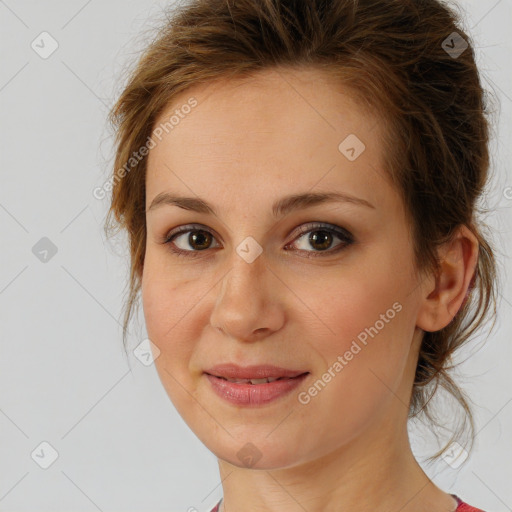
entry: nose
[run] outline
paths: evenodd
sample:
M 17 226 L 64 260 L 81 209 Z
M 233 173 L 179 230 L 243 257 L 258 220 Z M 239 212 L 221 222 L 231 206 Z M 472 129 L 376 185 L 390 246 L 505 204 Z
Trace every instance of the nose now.
M 225 335 L 238 340 L 249 341 L 256 341 L 267 337 L 282 328 L 285 321 L 284 298 L 283 293 L 286 288 L 273 270 L 268 267 L 262 254 L 250 264 L 235 253 L 231 267 L 219 284 L 214 289 L 217 295 L 210 319 L 211 326 L 220 331 Z

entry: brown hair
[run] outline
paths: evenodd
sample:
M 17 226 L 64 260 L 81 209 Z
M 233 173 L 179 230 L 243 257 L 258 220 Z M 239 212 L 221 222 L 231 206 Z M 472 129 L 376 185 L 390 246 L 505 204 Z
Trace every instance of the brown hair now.
M 450 239 L 458 225 L 467 225 L 480 241 L 478 263 L 467 299 L 449 325 L 437 332 L 425 332 L 418 360 L 409 414 L 411 418 L 423 412 L 432 423 L 441 426 L 432 413 L 429 402 L 440 384 L 464 409 L 464 427 L 455 432 L 446 446 L 461 434 L 469 420 L 472 448 L 475 426 L 468 400 L 449 375 L 452 354 L 482 325 L 492 306 L 496 315 L 496 265 L 492 247 L 483 234 L 483 225 L 476 220 L 477 202 L 488 181 L 489 155 L 488 151 L 489 125 L 485 116 L 488 112 L 470 37 L 459 26 L 459 13 L 437 0 L 193 0 L 173 8 L 162 26 L 139 60 L 109 117 L 116 134 L 116 152 L 114 169 L 125 169 L 121 175 L 114 173 L 111 203 L 105 225 L 108 237 L 114 227 L 126 229 L 129 237 L 131 264 L 128 299 L 125 304 L 123 340 L 140 291 L 146 241 L 145 200 L 146 158 L 134 161 L 127 172 L 126 164 L 151 136 L 156 120 L 177 94 L 196 84 L 222 79 L 249 76 L 259 70 L 306 67 L 319 69 L 337 78 L 361 103 L 380 115 L 387 129 L 384 144 L 385 168 L 403 199 L 412 231 L 417 268 L 422 271 L 438 272 L 437 248 Z M 443 448 L 429 459 L 440 457 Z M 453 52 L 463 48 L 460 56 Z

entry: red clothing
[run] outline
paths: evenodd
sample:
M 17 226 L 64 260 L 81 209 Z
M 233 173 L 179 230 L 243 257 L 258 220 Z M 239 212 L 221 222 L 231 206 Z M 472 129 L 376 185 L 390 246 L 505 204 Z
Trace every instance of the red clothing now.
M 457 500 L 458 504 L 458 506 L 455 512 L 485 512 L 480 509 L 474 507 L 464 502 L 457 496 L 453 494 L 451 495 Z
M 458 504 L 458 506 L 455 511 L 456 512 L 484 512 L 483 510 L 473 507 L 464 502 L 457 496 L 453 494 L 451 494 L 456 500 Z M 222 499 L 221 499 L 211 511 L 212 512 L 218 512 Z

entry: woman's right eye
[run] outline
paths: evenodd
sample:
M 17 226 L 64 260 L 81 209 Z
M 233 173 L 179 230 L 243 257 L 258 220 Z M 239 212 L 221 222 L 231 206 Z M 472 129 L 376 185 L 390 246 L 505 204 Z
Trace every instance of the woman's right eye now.
M 211 244 L 214 237 L 209 231 L 198 227 L 183 226 L 177 230 L 168 234 L 164 243 L 169 245 L 170 250 L 174 253 L 180 256 L 198 256 L 201 251 L 211 248 Z M 186 247 L 192 247 L 192 250 Z

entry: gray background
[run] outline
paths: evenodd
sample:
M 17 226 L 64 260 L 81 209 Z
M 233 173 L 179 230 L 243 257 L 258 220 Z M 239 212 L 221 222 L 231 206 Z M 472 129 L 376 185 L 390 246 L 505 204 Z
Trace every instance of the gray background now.
M 0 511 L 185 511 L 190 507 L 207 511 L 222 495 L 216 458 L 204 447 L 176 413 L 159 380 L 153 365 L 144 366 L 132 352 L 127 360 L 122 349 L 120 322 L 128 267 L 127 249 L 122 245 L 123 237 L 112 243 L 105 240 L 102 228 L 109 200 L 95 200 L 91 191 L 106 180 L 113 160 L 113 146 L 105 115 L 121 90 L 120 72 L 135 58 L 167 3 L 145 0 L 0 1 L 1 65 L 0 69 L 1 147 L 0 221 L 1 225 L 0 306 L 1 355 L 0 360 Z M 499 98 L 492 144 L 494 180 L 486 202 L 491 211 L 486 220 L 493 230 L 503 282 L 498 321 L 488 340 L 479 337 L 463 352 L 459 382 L 473 399 L 478 432 L 475 450 L 466 463 L 457 468 L 442 460 L 432 466 L 422 462 L 428 475 L 443 489 L 489 511 L 512 511 L 512 393 L 511 360 L 512 304 L 511 281 L 505 270 L 510 267 L 512 187 L 510 167 L 512 91 L 511 42 L 512 0 L 460 0 L 459 4 L 466 12 L 466 27 L 475 40 L 485 86 Z M 413 447 L 420 460 L 435 450 L 434 442 L 415 423 L 410 426 Z M 59 45 L 55 52 L 44 60 L 30 45 L 45 30 Z M 131 324 L 131 350 L 146 337 L 140 310 L 139 323 Z M 59 454 L 48 469 L 40 467 L 52 452 L 40 444 L 46 440 Z M 35 253 L 49 246 L 46 236 L 58 251 L 48 253 L 44 263 Z

